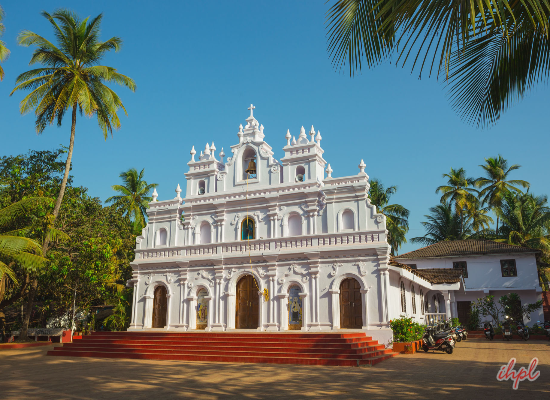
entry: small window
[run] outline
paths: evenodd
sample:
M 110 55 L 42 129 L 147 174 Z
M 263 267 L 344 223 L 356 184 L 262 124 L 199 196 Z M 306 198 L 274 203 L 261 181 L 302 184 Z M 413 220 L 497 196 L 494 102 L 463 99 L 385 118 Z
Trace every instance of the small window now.
M 251 240 L 255 238 L 255 224 L 252 218 L 246 218 L 242 221 L 241 228 L 241 240 Z
M 298 236 L 302 235 L 302 220 L 300 215 L 296 213 L 294 213 L 289 215 L 288 222 L 288 235 L 292 237 L 293 236 Z
M 211 243 L 211 225 L 207 222 L 205 221 L 201 224 L 200 229 L 200 243 L 202 244 L 206 244 Z
M 465 261 L 456 261 L 458 262 L 453 262 L 453 268 L 456 269 L 462 269 L 464 278 L 468 278 L 467 266 L 467 262 Z
M 167 233 L 166 229 L 162 228 L 157 231 L 157 233 L 156 244 L 159 246 L 166 246 L 167 242 Z
M 406 297 L 405 286 L 404 282 L 401 282 L 401 308 L 403 313 L 406 313 Z
M 205 182 L 204 180 L 200 180 L 199 182 L 198 193 L 200 195 L 204 195 L 206 191 L 205 190 Z
M 501 266 L 502 277 L 515 277 L 517 276 L 517 272 L 515 259 L 512 259 L 508 260 L 500 260 Z
M 305 180 L 305 170 L 304 166 L 301 166 L 301 165 L 296 168 L 296 182 L 304 182 Z
M 416 306 L 415 291 L 414 286 L 411 286 L 411 290 L 412 304 L 412 313 L 415 314 L 416 314 Z
M 349 210 L 345 210 L 342 214 L 342 229 L 345 230 L 353 230 L 354 228 L 354 215 L 353 211 Z
M 421 313 L 423 316 L 425 312 L 425 308 L 427 308 L 427 303 L 425 307 L 424 305 L 423 290 L 420 290 L 420 303 Z

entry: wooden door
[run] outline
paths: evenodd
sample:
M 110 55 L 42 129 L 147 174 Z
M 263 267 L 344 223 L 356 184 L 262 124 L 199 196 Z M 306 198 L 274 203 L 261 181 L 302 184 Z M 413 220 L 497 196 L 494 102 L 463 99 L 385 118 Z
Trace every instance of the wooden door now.
M 163 328 L 166 326 L 167 306 L 167 292 L 166 287 L 162 286 L 155 287 L 153 305 L 152 328 Z
M 301 289 L 297 286 L 292 286 L 289 290 L 288 313 L 288 319 L 289 323 L 288 330 L 301 330 L 303 324 L 302 321 L 302 300 L 299 295 Z
M 340 288 L 340 327 L 344 329 L 362 329 L 362 302 L 359 282 L 355 279 L 349 278 L 342 281 Z
M 236 322 L 236 329 L 255 329 L 258 327 L 259 315 L 259 302 L 258 289 L 254 277 L 250 275 L 246 275 L 238 281 L 237 286 Z
M 457 308 L 458 318 L 461 324 L 465 327 L 467 327 L 469 320 L 469 314 L 471 303 L 470 301 L 457 301 Z

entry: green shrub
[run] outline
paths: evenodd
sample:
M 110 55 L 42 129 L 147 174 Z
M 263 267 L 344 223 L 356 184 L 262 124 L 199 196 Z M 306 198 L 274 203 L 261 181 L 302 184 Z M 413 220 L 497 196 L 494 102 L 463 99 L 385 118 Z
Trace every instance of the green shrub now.
M 468 320 L 468 329 L 471 330 L 478 330 L 480 326 L 481 322 L 480 316 L 480 312 L 478 308 L 473 302 L 471 306 L 469 313 Z
M 451 325 L 452 327 L 456 327 L 461 325 L 459 319 L 457 318 L 452 318 L 451 321 Z
M 402 316 L 398 319 L 390 320 L 390 326 L 393 332 L 393 342 L 410 342 L 422 339 L 424 333 L 425 327 L 417 322 L 413 322 L 412 318 Z

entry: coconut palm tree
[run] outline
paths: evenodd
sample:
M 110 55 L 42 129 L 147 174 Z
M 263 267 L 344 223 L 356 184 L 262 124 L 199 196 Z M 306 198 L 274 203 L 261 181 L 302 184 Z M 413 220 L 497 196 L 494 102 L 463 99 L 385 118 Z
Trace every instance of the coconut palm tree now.
M 148 204 L 152 201 L 152 197 L 148 196 L 150 191 L 158 186 L 156 183 L 150 184 L 143 180 L 144 172 L 143 168 L 139 174 L 135 168 L 132 168 L 127 171 L 123 172 L 119 175 L 123 182 L 123 185 L 113 185 L 112 189 L 122 194 L 107 198 L 106 202 L 122 208 L 132 221 L 134 233 L 139 235 L 145 224 L 146 209 L 148 208 Z
M 389 234 L 388 241 L 391 247 L 391 254 L 394 255 L 402 244 L 407 242 L 405 235 L 409 229 L 408 220 L 409 210 L 398 204 L 389 204 L 391 196 L 397 191 L 397 186 L 392 186 L 385 188 L 380 180 L 376 179 L 370 179 L 369 199 L 371 203 L 377 207 L 377 211 L 385 215 L 387 223 L 387 229 Z
M 476 195 L 479 193 L 473 188 L 474 180 L 466 177 L 466 172 L 463 168 L 455 169 L 451 168 L 449 174 L 443 174 L 443 178 L 447 178 L 447 185 L 440 186 L 436 189 L 436 193 L 442 192 L 441 203 L 446 203 L 447 201 L 454 202 L 455 210 L 459 215 L 461 224 L 464 224 L 464 212 L 473 207 L 477 200 Z
M 410 239 L 412 243 L 419 243 L 427 246 L 436 243 L 447 240 L 463 240 L 469 238 L 472 232 L 471 224 L 463 221 L 464 217 L 453 210 L 453 205 L 450 201 L 446 201 L 429 209 L 431 215 L 424 215 L 428 222 L 421 222 L 427 232 L 424 236 Z
M 404 66 L 409 60 L 413 70 L 419 68 L 419 78 L 425 70 L 430 75 L 443 76 L 450 88 L 450 98 L 452 106 L 465 120 L 479 124 L 494 123 L 509 106 L 519 100 L 538 83 L 548 80 L 550 44 L 548 32 L 550 28 L 550 3 L 545 0 L 515 1 L 505 0 L 500 1 L 352 0 L 335 0 L 327 13 L 328 51 L 336 68 L 347 67 L 352 76 L 365 65 L 371 68 L 390 58 Z
M 8 57 L 10 53 L 10 52 L 6 47 L 4 42 L 0 40 L 0 62 L 1 62 L 5 61 Z M 5 13 L 4 12 L 1 6 L 0 7 L 0 35 L 1 37 L 3 33 L 5 29 L 4 23 L 3 25 L 2 21 Z M 4 71 L 2 67 L 0 65 L 0 81 L 3 80 L 4 76 Z
M 518 193 L 523 193 L 517 186 L 525 188 L 529 188 L 530 184 L 522 180 L 506 180 L 511 171 L 518 170 L 521 166 L 517 164 L 508 167 L 508 162 L 500 154 L 495 158 L 485 158 L 485 165 L 480 165 L 486 173 L 486 177 L 481 177 L 475 180 L 475 186 L 479 188 L 483 188 L 479 194 L 479 196 L 484 204 L 488 204 L 494 211 L 501 206 L 504 194 L 510 191 L 514 191 Z M 499 216 L 497 212 L 496 231 L 498 235 Z
M 502 225 L 499 233 L 500 241 L 504 241 L 510 244 L 514 244 L 541 250 L 546 257 L 550 256 L 550 208 L 548 205 L 548 200 L 546 196 L 535 196 L 529 193 L 520 193 L 508 191 L 503 197 L 502 206 L 496 210 L 502 221 Z
M 136 87 L 132 79 L 117 72 L 115 68 L 98 64 L 107 53 L 112 50 L 118 51 L 123 43 L 120 38 L 114 37 L 104 42 L 99 41 L 100 25 L 102 18 L 101 14 L 90 21 L 88 18 L 82 20 L 73 12 L 66 10 L 59 10 L 52 14 L 43 11 L 42 14 L 52 25 L 57 42 L 57 46 L 43 37 L 31 31 L 22 31 L 18 37 L 18 44 L 25 46 L 36 46 L 29 65 L 40 63 L 43 67 L 30 70 L 19 75 L 11 95 L 17 91 L 24 90 L 32 91 L 20 102 L 20 113 L 25 114 L 34 110 L 36 117 L 36 131 L 41 134 L 46 127 L 56 121 L 59 127 L 68 110 L 71 114 L 72 121 L 70 139 L 64 175 L 53 213 L 53 223 L 58 216 L 71 166 L 76 128 L 77 112 L 83 113 L 89 117 L 96 116 L 100 127 L 106 140 L 108 134 L 121 126 L 117 113 L 120 108 L 126 111 L 119 96 L 104 83 L 115 83 L 125 86 L 134 91 Z M 47 237 L 44 246 L 46 250 L 49 241 Z

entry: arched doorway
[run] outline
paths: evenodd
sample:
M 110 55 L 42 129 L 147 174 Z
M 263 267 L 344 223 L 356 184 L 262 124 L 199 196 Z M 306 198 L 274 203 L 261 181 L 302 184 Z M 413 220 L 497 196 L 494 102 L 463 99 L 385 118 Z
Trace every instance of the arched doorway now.
M 152 326 L 154 328 L 163 328 L 166 326 L 167 308 L 167 291 L 166 286 L 160 285 L 155 288 L 153 305 Z
M 299 295 L 301 290 L 299 286 L 294 285 L 289 288 L 288 314 L 288 319 L 289 323 L 288 330 L 301 330 L 303 323 L 302 324 L 303 319 L 302 306 L 302 300 Z
M 363 324 L 362 317 L 362 310 L 361 287 L 359 282 L 356 279 L 348 278 L 343 280 L 340 286 L 340 327 L 344 329 L 361 329 Z
M 207 299 L 208 293 L 206 289 L 202 288 L 197 292 L 197 308 L 196 325 L 196 329 L 202 329 L 202 330 L 206 329 L 208 321 L 208 304 L 209 300 Z
M 255 279 L 252 275 L 244 275 L 237 283 L 237 287 L 236 294 L 237 298 L 236 311 L 236 329 L 256 329 L 259 325 L 259 301 L 258 288 Z

